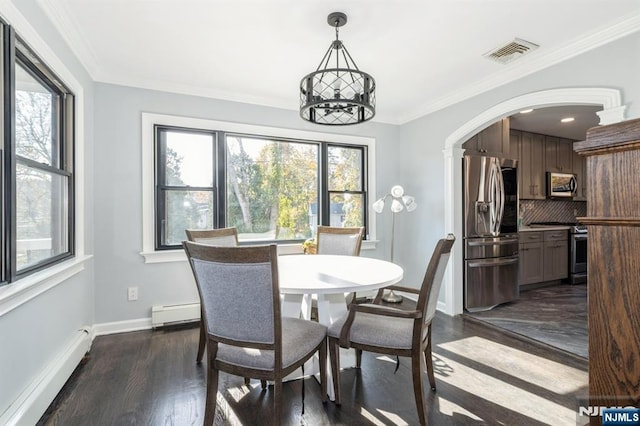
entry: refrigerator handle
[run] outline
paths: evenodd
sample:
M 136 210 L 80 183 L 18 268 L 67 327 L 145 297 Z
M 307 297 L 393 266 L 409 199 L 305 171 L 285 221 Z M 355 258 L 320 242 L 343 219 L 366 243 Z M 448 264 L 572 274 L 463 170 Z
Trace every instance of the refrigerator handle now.
M 504 212 L 505 196 L 504 183 L 502 174 L 502 170 L 497 160 L 496 161 L 496 173 L 498 185 L 497 203 L 498 205 L 496 228 L 495 231 L 498 235 L 500 232 Z
M 500 231 L 504 202 L 504 196 L 503 198 L 504 189 L 502 179 L 502 175 L 498 161 L 499 160 L 493 157 L 490 168 L 490 178 L 489 189 L 491 196 L 490 230 L 493 235 L 498 235 Z

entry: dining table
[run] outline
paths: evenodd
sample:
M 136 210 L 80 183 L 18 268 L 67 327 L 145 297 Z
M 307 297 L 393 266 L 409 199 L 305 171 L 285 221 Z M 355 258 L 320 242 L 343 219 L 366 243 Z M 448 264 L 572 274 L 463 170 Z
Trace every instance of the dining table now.
M 403 279 L 403 270 L 399 265 L 379 259 L 355 256 L 312 254 L 314 255 L 282 255 L 278 257 L 279 283 L 282 304 L 281 311 L 283 316 L 311 319 L 311 311 L 312 297 L 317 297 L 317 321 L 327 326 L 348 313 L 345 294 L 375 290 L 398 283 Z M 355 352 L 351 350 L 341 349 L 340 361 L 343 368 L 355 366 Z M 327 362 L 329 371 L 327 376 L 328 382 L 328 395 L 333 401 L 333 389 L 329 363 Z M 317 373 L 318 369 L 317 360 L 311 368 L 311 373 Z M 292 374 L 291 378 L 300 377 L 300 372 Z

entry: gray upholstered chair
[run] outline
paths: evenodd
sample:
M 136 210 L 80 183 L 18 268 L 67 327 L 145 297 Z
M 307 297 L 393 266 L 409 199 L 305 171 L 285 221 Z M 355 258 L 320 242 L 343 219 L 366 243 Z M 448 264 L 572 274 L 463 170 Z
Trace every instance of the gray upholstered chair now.
M 277 254 L 277 245 L 237 247 L 216 247 L 185 241 L 183 245 L 193 271 L 199 292 L 207 338 L 207 386 L 204 424 L 213 424 L 217 401 L 218 371 L 246 377 L 253 377 L 274 382 L 273 406 L 273 424 L 280 424 L 282 405 L 282 379 L 318 352 L 322 399 L 326 402 L 326 326 L 302 319 L 281 317 Z
M 436 388 L 431 350 L 431 323 L 436 311 L 438 295 L 455 237 L 450 233 L 447 238 L 439 240 L 428 265 L 422 284 L 419 289 L 397 286 L 391 286 L 386 288 L 418 294 L 416 310 L 405 310 L 379 305 L 383 294 L 383 289 L 379 290 L 373 304 L 351 304 L 348 314 L 331 325 L 328 330 L 328 339 L 334 386 L 336 404 L 341 404 L 340 381 L 339 347 L 356 348 L 356 366 L 360 367 L 362 350 L 391 355 L 411 357 L 414 394 L 420 423 L 426 425 L 425 404 L 423 385 L 423 371 L 425 362 L 431 388 L 434 392 Z
M 341 255 L 358 256 L 360 253 L 361 245 L 364 234 L 364 227 L 347 227 L 343 228 L 339 227 L 322 226 L 318 226 L 316 238 L 317 246 L 317 254 L 324 254 Z
M 354 256 L 359 256 L 362 242 L 364 235 L 364 227 L 340 227 L 318 226 L 316 238 L 317 246 L 317 254 L 343 255 Z M 356 297 L 356 293 L 350 293 L 346 295 L 347 303 L 355 301 Z M 311 305 L 316 309 L 317 301 L 313 300 Z
M 185 232 L 189 241 L 210 245 L 227 247 L 238 246 L 238 237 L 237 228 L 233 227 L 228 228 L 208 229 L 187 229 Z M 201 311 L 200 332 L 199 343 L 197 357 L 197 364 L 201 363 L 204 353 L 206 341 L 206 335 L 204 325 L 202 320 L 203 316 Z

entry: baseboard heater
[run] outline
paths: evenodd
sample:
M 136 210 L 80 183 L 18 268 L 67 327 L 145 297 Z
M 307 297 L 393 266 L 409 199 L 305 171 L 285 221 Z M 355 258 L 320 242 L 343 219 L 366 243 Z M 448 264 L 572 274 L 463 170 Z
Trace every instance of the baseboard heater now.
M 200 317 L 200 303 L 194 303 L 192 304 L 166 305 L 152 306 L 152 328 L 187 322 L 199 321 Z

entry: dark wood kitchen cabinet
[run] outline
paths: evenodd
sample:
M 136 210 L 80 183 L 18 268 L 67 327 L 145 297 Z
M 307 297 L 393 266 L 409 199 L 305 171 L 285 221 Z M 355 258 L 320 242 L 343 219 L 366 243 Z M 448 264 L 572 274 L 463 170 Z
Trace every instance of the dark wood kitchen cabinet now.
M 619 123 L 588 129 L 586 141 L 574 144 L 576 150 L 587 158 L 587 216 L 578 219 L 588 227 L 588 270 L 589 406 L 637 406 L 640 401 L 640 255 L 640 196 L 640 118 Z M 591 425 L 601 424 L 601 416 L 592 416 Z
M 572 167 L 572 173 L 576 175 L 576 183 L 577 183 L 575 196 L 573 198 L 574 201 L 586 201 L 587 197 L 587 188 L 585 174 L 586 176 L 586 157 L 580 155 L 575 151 L 573 152 Z
M 527 231 L 519 233 L 519 282 L 521 286 L 526 286 L 530 284 L 566 279 L 568 275 L 568 230 L 542 230 L 540 231 Z
M 573 144 L 572 140 L 551 136 L 545 136 L 545 168 L 547 172 L 551 172 L 572 173 Z
M 519 280 L 520 286 L 526 286 L 530 284 L 538 283 L 544 281 L 543 273 L 544 269 L 543 240 L 543 231 L 528 231 L 519 233 Z
M 482 156 L 490 156 L 502 158 L 512 158 L 509 153 L 509 118 L 504 118 L 485 129 L 462 144 L 462 146 L 465 150 L 465 155 Z
M 544 260 L 544 264 L 543 281 L 551 281 L 560 280 L 568 278 L 569 273 L 568 268 L 568 257 L 569 253 L 568 242 L 568 230 L 550 230 L 544 232 L 544 242 L 543 246 Z
M 520 132 L 520 144 L 518 161 L 519 175 L 519 199 L 546 199 L 546 189 L 545 184 L 546 180 L 544 160 L 545 160 L 545 149 L 544 136 L 539 134 L 524 132 Z

